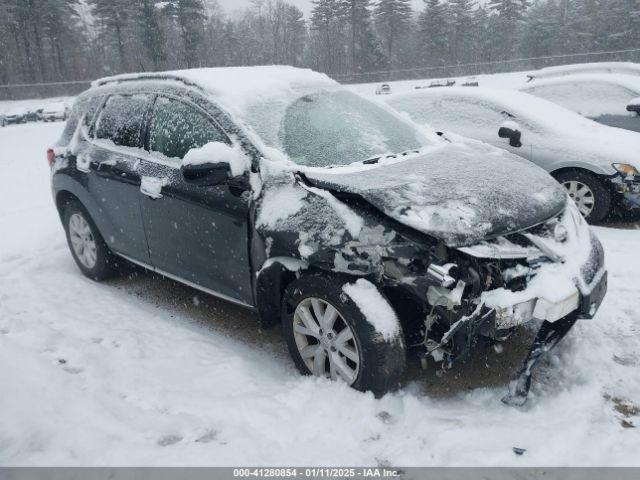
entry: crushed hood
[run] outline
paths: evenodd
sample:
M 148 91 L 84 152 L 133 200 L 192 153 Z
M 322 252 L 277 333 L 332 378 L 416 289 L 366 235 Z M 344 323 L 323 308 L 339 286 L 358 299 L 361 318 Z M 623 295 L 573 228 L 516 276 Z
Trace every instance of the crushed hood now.
M 325 169 L 305 172 L 306 177 L 318 187 L 358 195 L 392 218 L 419 231 L 437 238 L 452 247 L 468 246 L 485 239 L 523 229 L 539 223 L 557 214 L 564 208 L 567 197 L 565 190 L 545 171 L 521 158 L 479 142 L 467 141 L 447 144 L 431 149 L 426 153 L 398 161 L 381 160 L 379 164 L 360 169 L 348 168 Z

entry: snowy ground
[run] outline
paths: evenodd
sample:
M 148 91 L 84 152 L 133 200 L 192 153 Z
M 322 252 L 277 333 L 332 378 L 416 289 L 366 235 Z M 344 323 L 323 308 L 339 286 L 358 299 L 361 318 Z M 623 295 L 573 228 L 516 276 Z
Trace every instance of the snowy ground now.
M 293 369 L 277 330 L 258 332 L 253 314 L 175 283 L 136 270 L 134 277 L 98 284 L 83 278 L 72 261 L 50 195 L 45 149 L 58 136 L 63 123 L 10 126 L 0 130 L 0 465 L 265 465 L 272 464 L 377 465 L 640 465 L 640 281 L 640 228 L 632 224 L 596 229 L 606 248 L 611 291 L 594 321 L 581 321 L 538 374 L 533 397 L 524 409 L 507 408 L 499 402 L 508 378 L 526 349 L 526 333 L 511 340 L 501 355 L 489 351 L 441 377 L 414 369 L 406 389 L 378 400 L 338 384 L 300 377 Z M 521 457 L 512 452 L 514 445 L 527 449 Z

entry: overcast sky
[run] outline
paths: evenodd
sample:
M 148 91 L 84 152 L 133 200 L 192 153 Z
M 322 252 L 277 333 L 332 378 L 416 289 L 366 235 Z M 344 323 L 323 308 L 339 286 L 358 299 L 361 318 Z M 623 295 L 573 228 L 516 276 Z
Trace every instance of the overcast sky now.
M 221 6 L 225 8 L 225 10 L 230 11 L 236 9 L 242 8 L 251 4 L 251 0 L 218 0 Z M 286 0 L 287 3 L 298 6 L 305 14 L 307 17 L 311 11 L 312 5 L 312 0 Z M 424 5 L 423 0 L 412 0 L 414 10 L 422 10 Z

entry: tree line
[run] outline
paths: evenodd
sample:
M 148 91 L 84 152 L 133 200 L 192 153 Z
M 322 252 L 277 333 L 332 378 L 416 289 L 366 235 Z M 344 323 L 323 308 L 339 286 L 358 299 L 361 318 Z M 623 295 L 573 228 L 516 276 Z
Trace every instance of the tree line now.
M 94 78 L 123 72 L 238 65 L 282 64 L 308 67 L 336 76 L 369 72 L 485 62 L 592 51 L 640 48 L 640 0 L 425 0 L 421 11 L 414 11 L 410 0 L 314 0 L 310 17 L 306 19 L 300 9 L 284 0 L 253 0 L 251 6 L 228 14 L 213 0 L 0 0 L 0 84 L 54 82 Z

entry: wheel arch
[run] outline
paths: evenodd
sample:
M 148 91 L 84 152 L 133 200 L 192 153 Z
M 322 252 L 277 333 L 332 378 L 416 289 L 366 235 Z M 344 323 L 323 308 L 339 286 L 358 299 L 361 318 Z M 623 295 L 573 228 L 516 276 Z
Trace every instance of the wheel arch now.
M 64 208 L 68 203 L 73 202 L 77 202 L 83 206 L 86 209 L 79 198 L 69 190 L 61 190 L 56 193 L 55 200 L 55 204 L 58 212 L 60 216 L 62 216 Z
M 609 170 L 599 165 L 595 165 L 588 163 L 584 163 L 576 164 L 573 163 L 569 164 L 563 164 L 557 165 L 554 169 L 549 172 L 554 178 L 561 173 L 576 171 L 586 173 L 597 176 L 609 176 L 615 174 L 615 170 L 611 166 Z

